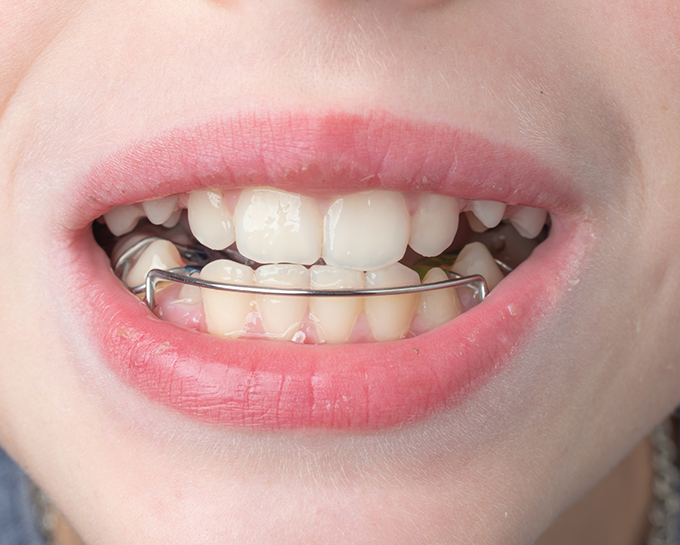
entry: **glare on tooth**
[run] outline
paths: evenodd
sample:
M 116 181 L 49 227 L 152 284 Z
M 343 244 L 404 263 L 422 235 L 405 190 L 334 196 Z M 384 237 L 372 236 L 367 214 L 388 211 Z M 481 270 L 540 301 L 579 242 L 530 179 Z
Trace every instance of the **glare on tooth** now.
M 463 276 L 469 276 L 478 274 L 484 277 L 489 288 L 492 289 L 503 279 L 503 274 L 494 260 L 488 249 L 481 242 L 474 242 L 465 246 L 459 254 L 451 270 Z
M 463 309 L 454 287 L 432 291 L 422 292 L 418 311 L 421 317 L 431 329 L 443 325 L 462 313 Z M 428 271 L 423 280 L 422 284 L 427 284 L 445 281 L 450 279 L 441 268 L 433 268 Z
M 201 293 L 204 306 L 206 324 L 209 332 L 214 335 L 226 337 L 237 337 L 241 335 L 252 307 L 254 299 L 252 294 L 201 288 Z M 249 285 L 255 285 L 253 270 L 248 266 L 229 260 L 221 259 L 209 263 L 202 270 L 199 277 L 203 280 L 232 284 Z
M 519 208 L 510 216 L 509 220 L 521 236 L 528 239 L 533 239 L 540 233 L 545 223 L 547 216 L 547 211 L 542 209 L 524 206 Z
M 439 255 L 451 245 L 456 234 L 458 226 L 459 208 L 457 200 L 452 197 L 433 194 L 420 194 L 417 208 L 411 219 L 411 232 L 409 244 L 413 250 L 421 255 L 429 257 Z
M 316 323 L 317 330 L 319 337 L 322 341 L 333 343 L 340 343 L 345 342 L 349 339 L 357 319 L 363 308 L 362 297 L 312 297 L 309 302 L 310 310 L 310 319 Z M 341 269 L 330 266 L 313 266 L 310 270 L 310 289 L 346 290 L 351 289 L 362 289 L 364 284 L 364 274 L 360 271 Z
M 331 205 L 324 219 L 324 233 L 323 256 L 326 263 L 333 266 L 358 270 L 375 270 L 397 262 L 403 257 L 410 238 L 410 218 L 404 198 L 400 193 L 380 190 L 375 190 L 352 194 L 336 199 Z
M 308 301 L 306 296 L 274 296 L 257 294 L 256 299 L 257 307 L 261 317 L 265 332 L 271 338 L 290 340 L 298 330 L 308 310 Z M 260 266 L 255 272 L 255 281 L 257 285 L 268 287 L 304 289 L 309 288 L 309 270 L 303 266 L 295 264 L 274 264 Z
M 143 202 L 142 206 L 145 213 L 150 222 L 155 225 L 160 225 L 168 221 L 177 208 L 178 198 L 175 194 L 167 197 Z
M 214 250 L 223 250 L 235 241 L 233 220 L 220 190 L 198 190 L 190 193 L 187 205 L 189 223 L 192 233 L 200 243 Z
M 153 269 L 169 270 L 170 269 L 185 266 L 177 249 L 170 241 L 164 240 L 157 240 L 148 245 L 142 252 L 136 262 L 130 269 L 125 278 L 125 283 L 130 287 L 135 287 L 145 283 L 148 272 Z
M 139 220 L 145 216 L 143 210 L 139 207 L 135 205 L 122 205 L 114 208 L 104 215 L 105 222 L 110 232 L 115 236 L 121 236 L 133 230 L 137 224 Z
M 246 257 L 260 263 L 281 263 L 289 262 L 310 265 L 316 262 L 321 255 L 322 235 L 322 222 L 318 207 L 314 199 L 277 190 L 259 188 L 249 189 L 242 190 L 234 213 L 236 241 L 239 252 Z
M 375 341 L 389 341 L 403 338 L 409 329 L 418 307 L 419 297 L 417 293 L 400 295 L 366 297 L 364 301 L 364 310 L 369 322 Z M 382 288 L 408 286 L 420 284 L 418 273 L 399 263 L 395 263 L 385 268 L 365 273 L 366 288 Z
M 502 219 L 506 208 L 506 204 L 498 201 L 481 201 L 472 201 L 472 211 L 482 224 L 489 228 L 496 227 Z

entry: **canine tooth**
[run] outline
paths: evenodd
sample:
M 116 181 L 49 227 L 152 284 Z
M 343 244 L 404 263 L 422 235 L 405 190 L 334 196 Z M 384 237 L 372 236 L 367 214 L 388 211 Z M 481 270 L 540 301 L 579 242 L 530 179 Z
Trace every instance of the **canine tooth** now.
M 434 291 L 422 292 L 418 311 L 421 317 L 427 324 L 432 329 L 448 322 L 463 312 L 463 309 L 454 287 Z M 432 268 L 427 273 L 423 279 L 423 284 L 427 284 L 445 281 L 450 279 L 441 268 Z
M 257 307 L 259 311 L 265 331 L 269 337 L 290 340 L 296 333 L 308 309 L 308 297 L 278 296 L 258 295 L 256 297 Z M 309 287 L 309 271 L 302 265 L 290 264 L 273 264 L 260 266 L 255 272 L 255 281 L 258 286 L 305 289 Z
M 357 319 L 363 308 L 362 298 L 356 297 L 312 297 L 309 303 L 311 320 L 315 321 L 318 334 L 321 340 L 332 343 L 342 343 L 349 339 Z M 313 266 L 310 270 L 310 289 L 327 289 L 331 290 L 360 289 L 364 286 L 364 274 L 360 271 L 341 269 L 330 266 Z
M 498 201 L 472 201 L 472 211 L 482 224 L 488 228 L 496 227 L 502 219 L 506 208 L 506 204 Z
M 140 219 L 144 217 L 144 213 L 142 209 L 134 205 L 122 205 L 114 208 L 104 215 L 105 222 L 110 232 L 115 236 L 121 236 L 133 230 Z
M 150 270 L 155 269 L 167 270 L 184 266 L 184 264 L 176 247 L 170 241 L 164 240 L 157 240 L 148 245 L 140 255 L 136 262 L 130 269 L 125 279 L 125 283 L 130 287 L 135 287 L 145 283 L 147 274 Z
M 178 198 L 176 195 L 166 197 L 143 202 L 142 206 L 145 213 L 150 222 L 155 225 L 160 225 L 168 221 L 177 208 Z
M 474 242 L 465 246 L 459 254 L 451 270 L 463 276 L 469 276 L 477 274 L 482 275 L 485 279 L 489 289 L 493 289 L 503 278 L 503 274 L 494 260 L 488 249 L 481 242 Z
M 400 193 L 380 190 L 374 190 L 352 194 L 336 199 L 330 206 L 324 218 L 324 231 L 323 258 L 327 264 L 339 267 L 360 270 L 376 270 L 396 262 L 403 257 L 410 238 L 410 218 L 404 198 Z
M 310 265 L 316 262 L 321 255 L 322 233 L 322 222 L 318 207 L 314 199 L 277 190 L 257 188 L 259 189 L 244 189 L 241 193 L 234 215 L 237 247 L 240 253 L 246 257 L 260 263 L 275 263 L 290 262 Z
M 521 236 L 528 239 L 533 239 L 540 233 L 545 223 L 547 216 L 547 211 L 543 209 L 523 206 L 518 209 L 510 216 L 509 220 Z
M 167 221 L 163 222 L 162 226 L 166 228 L 171 229 L 175 227 L 179 222 L 182 216 L 182 210 L 176 210 L 169 218 Z
M 189 194 L 187 206 L 189 223 L 192 233 L 200 243 L 214 250 L 223 250 L 232 244 L 235 240 L 232 216 L 227 207 L 220 190 L 205 190 L 194 191 Z
M 409 329 L 418 307 L 419 297 L 417 293 L 412 294 L 366 297 L 364 301 L 364 310 L 376 341 L 389 341 L 403 338 Z M 396 287 L 420 284 L 418 273 L 399 263 L 395 263 L 384 268 L 364 274 L 366 287 L 377 288 Z
M 211 334 L 226 337 L 238 337 L 242 332 L 246 323 L 248 315 L 251 311 L 254 298 L 252 294 L 201 288 L 201 295 L 203 300 L 206 323 L 208 330 Z M 199 277 L 203 280 L 233 284 L 254 285 L 254 273 L 250 267 L 230 260 L 221 259 L 208 263 L 202 270 Z
M 429 257 L 439 255 L 451 245 L 456 234 L 458 226 L 459 208 L 457 200 L 452 197 L 433 194 L 421 194 L 419 199 L 417 208 L 411 219 L 411 232 L 409 244 L 413 250 L 421 255 Z

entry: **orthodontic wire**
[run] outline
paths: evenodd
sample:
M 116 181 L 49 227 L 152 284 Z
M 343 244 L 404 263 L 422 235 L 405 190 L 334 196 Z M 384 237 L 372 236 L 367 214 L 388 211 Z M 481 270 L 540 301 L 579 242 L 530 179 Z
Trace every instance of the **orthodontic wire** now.
M 155 306 L 156 285 L 160 282 L 173 282 L 202 288 L 265 295 L 327 297 L 358 297 L 409 294 L 465 286 L 470 286 L 479 296 L 480 304 L 490 291 L 484 277 L 480 275 L 462 276 L 450 271 L 444 271 L 452 279 L 433 283 L 389 288 L 345 290 L 326 290 L 275 288 L 215 282 L 192 277 L 191 275 L 201 270 L 203 266 L 212 260 L 226 257 L 244 264 L 255 263 L 249 260 L 243 260 L 241 255 L 229 250 L 217 251 L 198 246 L 181 244 L 173 242 L 182 256 L 189 261 L 197 263 L 169 270 L 152 269 L 147 274 L 145 284 L 129 288 L 132 293 L 138 295 L 144 292 L 147 305 L 152 311 Z M 166 240 L 159 237 L 151 236 L 138 241 L 119 256 L 114 267 L 114 272 L 121 280 L 125 277 L 131 265 L 130 259 L 157 240 Z M 506 273 L 512 272 L 512 268 L 496 258 L 497 265 Z

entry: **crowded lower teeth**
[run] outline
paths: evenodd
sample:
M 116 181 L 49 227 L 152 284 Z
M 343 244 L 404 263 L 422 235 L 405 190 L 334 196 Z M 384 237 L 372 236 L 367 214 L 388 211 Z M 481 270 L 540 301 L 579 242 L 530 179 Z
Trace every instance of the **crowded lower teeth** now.
M 485 245 L 478 242 L 469 243 L 456 252 L 449 250 L 458 230 L 459 212 L 465 212 L 471 231 L 482 232 L 506 220 L 522 238 L 536 238 L 544 227 L 548 214 L 543 210 L 490 201 L 462 201 L 452 197 L 430 194 L 405 194 L 382 190 L 372 190 L 321 200 L 269 188 L 250 188 L 237 191 L 205 190 L 117 207 L 103 216 L 112 235 L 132 234 L 119 242 L 112 259 L 136 241 L 154 235 L 162 238 L 145 245 L 131 257 L 122 278 L 127 286 L 140 292 L 150 270 L 168 271 L 186 266 L 186 261 L 171 241 L 198 244 L 211 249 L 214 258 L 191 276 L 204 281 L 253 287 L 324 291 L 345 291 L 405 287 L 449 281 L 452 273 L 465 277 L 481 275 L 492 290 L 505 276 Z M 393 341 L 425 333 L 447 323 L 479 302 L 479 293 L 467 286 L 393 295 L 371 295 L 362 297 L 320 296 L 299 296 L 226 291 L 171 282 L 160 282 L 150 305 L 160 318 L 180 326 L 227 338 L 255 338 L 308 343 L 332 343 Z M 178 227 L 165 231 L 160 227 L 135 227 L 144 216 L 155 226 Z

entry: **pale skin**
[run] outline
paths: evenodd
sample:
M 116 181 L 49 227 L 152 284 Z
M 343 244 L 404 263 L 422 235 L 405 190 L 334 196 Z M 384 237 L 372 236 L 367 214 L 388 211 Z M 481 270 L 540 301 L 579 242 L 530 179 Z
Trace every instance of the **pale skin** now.
M 680 8 L 675 1 L 538 2 L 387 0 L 371 2 L 287 1 L 0 2 L 0 247 L 5 265 L 0 271 L 0 346 L 0 443 L 50 495 L 86 544 L 245 543 L 438 543 L 511 545 L 540 544 L 587 543 L 583 527 L 594 543 L 643 544 L 651 478 L 646 435 L 680 403 L 679 280 L 680 131 Z M 578 216 L 590 239 L 573 287 L 504 370 L 463 403 L 409 426 L 372 433 L 253 433 L 206 426 L 147 400 L 108 372 L 68 311 L 68 294 L 50 272 L 69 228 L 67 219 L 55 216 L 53 203 L 67 200 L 70 179 L 107 154 L 143 136 L 206 116 L 271 108 L 322 109 L 362 114 L 373 110 L 480 131 L 535 151 L 570 176 L 585 199 Z

